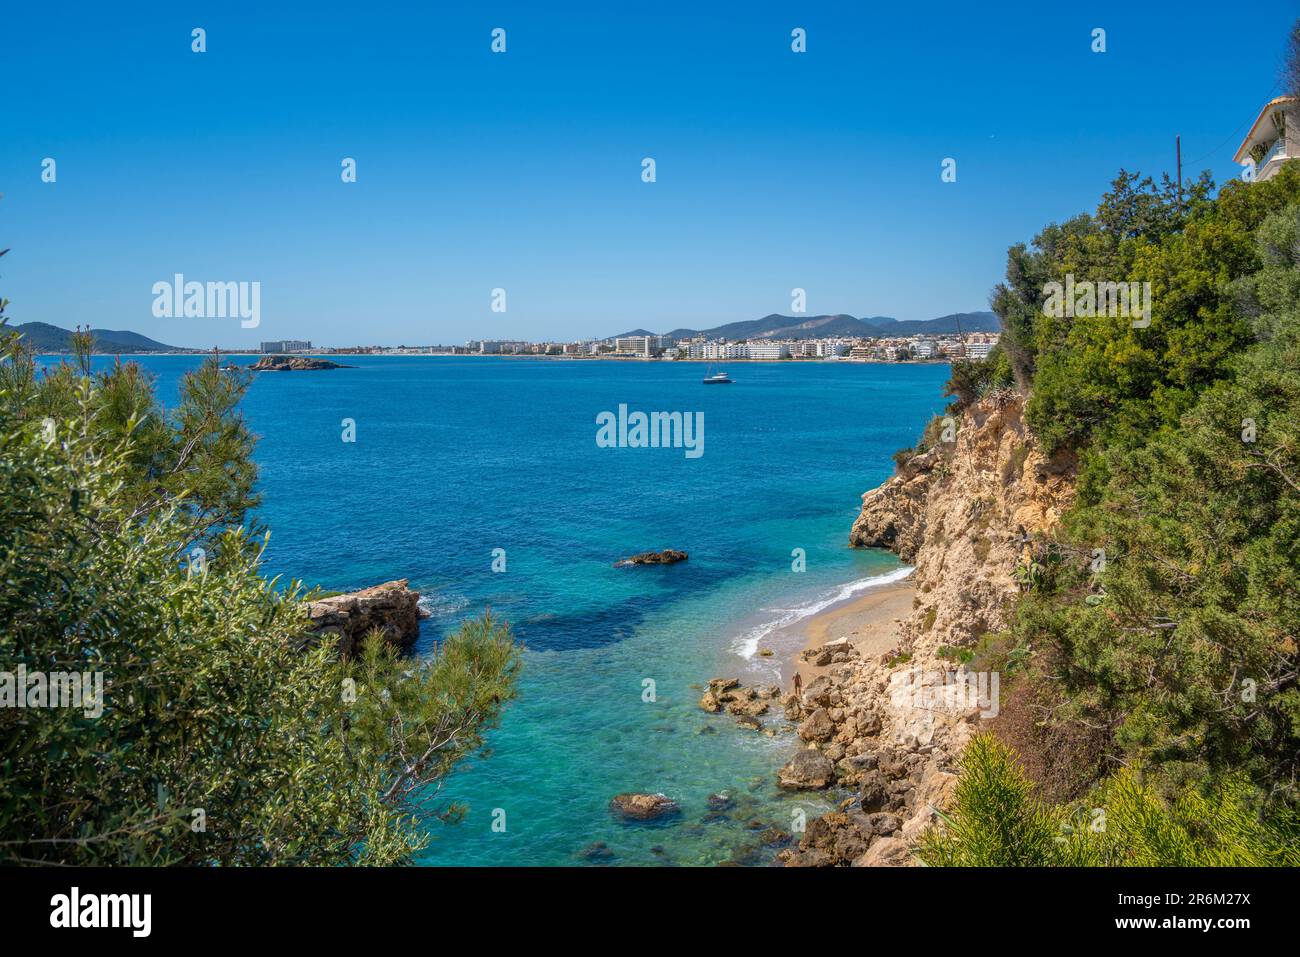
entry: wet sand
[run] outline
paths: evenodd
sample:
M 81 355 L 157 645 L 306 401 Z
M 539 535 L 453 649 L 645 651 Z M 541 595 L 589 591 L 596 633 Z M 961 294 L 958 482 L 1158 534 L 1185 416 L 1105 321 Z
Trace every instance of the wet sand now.
M 911 612 L 916 589 L 911 579 L 871 589 L 844 604 L 832 607 L 808 619 L 802 627 L 806 640 L 801 651 L 846 636 L 862 658 L 877 657 L 897 647 L 900 624 Z M 805 687 L 817 676 L 827 671 L 830 666 L 818 667 L 796 655 L 784 675 L 788 689 L 796 671 L 801 675 Z

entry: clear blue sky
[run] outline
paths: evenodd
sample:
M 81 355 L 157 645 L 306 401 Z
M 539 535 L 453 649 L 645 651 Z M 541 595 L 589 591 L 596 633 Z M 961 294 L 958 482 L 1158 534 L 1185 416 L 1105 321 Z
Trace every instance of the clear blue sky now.
M 309 338 L 318 344 L 461 342 L 471 337 L 558 339 L 717 324 L 790 310 L 790 289 L 806 288 L 809 312 L 923 318 L 986 307 L 1010 243 L 1028 239 L 1044 224 L 1092 207 L 1118 168 L 1172 172 L 1175 134 L 1181 132 L 1186 174 L 1208 167 L 1220 183 L 1237 172 L 1231 157 L 1244 129 L 1274 88 L 1286 30 L 1300 10 L 1294 0 L 1223 3 L 720 4 L 644 3 L 334 5 L 210 4 L 5 4 L 0 19 L 4 51 L 0 201 L 0 293 L 11 299 L 11 320 L 134 330 L 172 344 L 245 346 L 269 338 Z M 236 320 L 154 318 L 150 287 L 179 271 L 188 279 L 261 281 L 261 327 L 243 331 Z M 358 183 L 340 182 L 341 158 L 357 159 Z M 507 29 L 507 54 L 489 52 L 492 28 Z M 790 52 L 792 28 L 807 29 L 808 53 Z M 191 53 L 191 28 L 206 28 L 208 52 Z M 507 289 L 508 312 L 490 311 L 492 288 Z M 1107 53 L 1090 52 L 1092 28 L 1107 30 Z M 641 182 L 641 159 L 656 158 L 658 182 Z M 41 160 L 57 159 L 57 183 L 41 183 Z M 957 159 L 957 183 L 940 182 L 943 158 Z

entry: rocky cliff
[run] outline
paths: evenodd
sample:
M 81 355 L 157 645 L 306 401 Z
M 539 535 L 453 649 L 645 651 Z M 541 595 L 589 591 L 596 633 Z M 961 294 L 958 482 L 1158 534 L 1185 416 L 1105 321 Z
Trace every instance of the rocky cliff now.
M 799 847 L 783 852 L 787 866 L 910 864 L 912 847 L 953 793 L 960 751 L 985 718 L 996 714 L 998 686 L 991 675 L 973 674 L 957 664 L 958 650 L 975 647 L 985 633 L 1002 628 L 1019 587 L 1015 569 L 1026 561 L 1030 540 L 1051 530 L 1073 499 L 1073 462 L 1045 458 L 1024 425 L 1021 398 L 1007 393 L 975 403 L 929 449 L 904 462 L 890 480 L 866 494 L 849 538 L 853 546 L 890 548 L 915 567 L 917 594 L 912 613 L 901 625 L 895 652 L 870 660 L 854 655 L 786 701 L 786 715 L 799 722 L 799 736 L 828 759 L 838 786 L 854 788 L 856 796 L 837 811 L 810 823 Z
M 311 632 L 316 635 L 331 633 L 340 635 L 339 652 L 344 655 L 352 654 L 361 639 L 376 628 L 387 641 L 408 649 L 419 636 L 419 593 L 409 589 L 407 578 L 381 584 L 355 592 L 327 597 L 307 604 Z

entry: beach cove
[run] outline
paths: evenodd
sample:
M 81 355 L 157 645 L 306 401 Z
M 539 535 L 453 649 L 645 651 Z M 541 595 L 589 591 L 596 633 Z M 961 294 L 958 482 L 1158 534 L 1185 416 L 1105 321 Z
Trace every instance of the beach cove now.
M 466 807 L 458 825 L 431 820 L 423 863 L 462 865 L 695 865 L 771 863 L 797 812 L 810 819 L 830 808 L 837 795 L 781 791 L 775 774 L 801 743 L 777 707 L 755 729 L 698 707 L 708 680 L 721 676 L 784 687 L 811 635 L 882 629 L 859 616 L 895 604 L 906 568 L 890 552 L 846 546 L 862 494 L 893 473 L 892 451 L 915 443 L 921 424 L 942 407 L 946 366 L 776 363 L 738 366 L 727 390 L 702 388 L 696 368 L 668 363 L 573 363 L 358 356 L 351 370 L 257 377 L 242 407 L 259 442 L 261 519 L 271 530 L 265 571 L 347 591 L 403 577 L 424 597 L 417 654 L 463 620 L 490 607 L 527 647 L 519 695 L 488 740 L 492 753 L 456 770 L 439 794 Z M 671 448 L 599 448 L 594 416 L 622 404 L 642 410 L 684 410 L 708 420 L 708 449 L 694 460 Z M 610 798 L 624 792 L 665 793 L 681 811 L 663 822 L 628 823 L 610 811 Z M 179 376 L 200 357 L 162 356 L 137 360 L 156 375 L 162 401 L 171 402 Z M 614 567 L 629 554 L 667 548 L 688 551 L 690 560 L 667 566 Z M 340 421 L 354 421 L 356 442 L 341 441 Z

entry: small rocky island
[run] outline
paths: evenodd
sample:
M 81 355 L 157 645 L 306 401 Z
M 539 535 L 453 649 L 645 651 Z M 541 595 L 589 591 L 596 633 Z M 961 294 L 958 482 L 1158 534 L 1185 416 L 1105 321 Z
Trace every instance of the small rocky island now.
M 327 360 L 308 356 L 268 355 L 261 358 L 255 363 L 249 367 L 251 371 L 309 371 L 346 368 L 354 368 Z
M 639 553 L 616 563 L 614 567 L 621 567 L 637 565 L 666 564 L 671 564 L 687 560 L 688 556 L 687 552 L 671 549 L 666 549 L 658 552 L 647 552 Z

